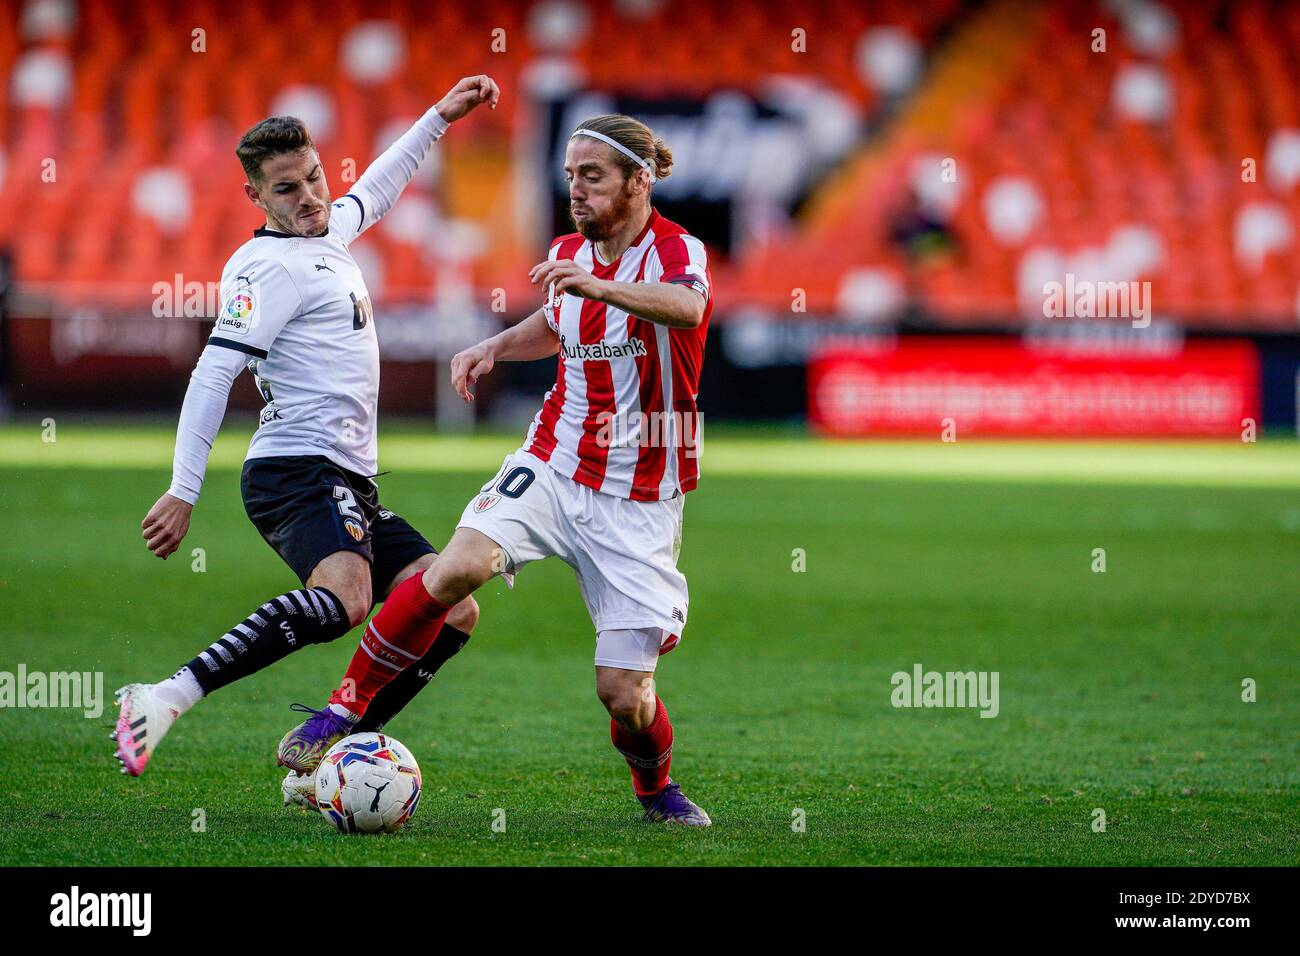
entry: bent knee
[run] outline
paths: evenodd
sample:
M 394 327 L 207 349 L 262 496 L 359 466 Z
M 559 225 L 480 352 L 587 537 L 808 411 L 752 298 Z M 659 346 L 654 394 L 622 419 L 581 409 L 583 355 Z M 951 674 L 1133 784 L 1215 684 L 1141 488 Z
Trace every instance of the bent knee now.
M 371 598 L 370 588 L 367 586 L 348 589 L 348 593 L 339 597 L 343 604 L 351 627 L 356 627 L 365 621 L 373 605 Z
M 369 562 L 357 552 L 339 551 L 326 557 L 317 564 L 306 582 L 308 588 L 320 587 L 327 589 L 342 605 L 347 615 L 350 627 L 355 627 L 364 621 L 372 607 L 371 570 Z
M 487 578 L 471 561 L 463 560 L 450 561 L 440 558 L 425 574 L 424 582 L 428 591 L 438 599 L 453 602 L 453 611 L 472 599 L 469 597 Z M 474 619 L 477 619 L 477 606 L 475 602 L 473 611 Z
M 622 684 L 615 688 L 598 687 L 598 696 L 612 718 L 631 732 L 637 732 L 647 729 L 654 720 L 654 708 L 650 706 L 639 686 Z
M 341 604 L 348 620 L 350 629 L 364 622 L 373 605 L 370 585 L 368 581 L 343 581 L 335 580 L 315 583 L 310 586 L 324 588 L 334 595 Z
M 470 595 L 454 606 L 447 618 L 447 624 L 468 635 L 472 632 L 479 618 L 480 610 L 474 598 Z

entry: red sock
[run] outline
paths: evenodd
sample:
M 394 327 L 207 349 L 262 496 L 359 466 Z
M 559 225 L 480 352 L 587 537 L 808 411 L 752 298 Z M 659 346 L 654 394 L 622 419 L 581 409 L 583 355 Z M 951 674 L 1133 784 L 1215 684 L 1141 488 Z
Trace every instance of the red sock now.
M 422 582 L 422 574 L 416 573 L 396 587 L 366 628 L 359 646 L 349 665 L 343 682 L 330 698 L 330 704 L 340 704 L 360 717 L 378 691 L 407 667 L 417 662 L 432 646 L 450 610 L 428 594 Z
M 673 736 L 671 724 L 664 703 L 656 696 L 656 714 L 651 724 L 646 730 L 635 733 L 628 731 L 611 718 L 611 738 L 615 748 L 625 757 L 630 769 L 635 793 L 639 796 L 649 796 L 655 794 L 667 784 L 671 759 Z

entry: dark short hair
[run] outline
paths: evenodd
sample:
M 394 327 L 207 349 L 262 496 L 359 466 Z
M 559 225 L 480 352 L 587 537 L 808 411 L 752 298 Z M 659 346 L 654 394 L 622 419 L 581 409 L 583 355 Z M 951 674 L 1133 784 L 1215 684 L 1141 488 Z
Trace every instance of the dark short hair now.
M 316 147 L 304 123 L 300 119 L 290 116 L 274 116 L 263 120 L 252 127 L 241 137 L 236 153 L 249 179 L 261 179 L 261 163 L 267 159 L 283 153 L 293 152 Z

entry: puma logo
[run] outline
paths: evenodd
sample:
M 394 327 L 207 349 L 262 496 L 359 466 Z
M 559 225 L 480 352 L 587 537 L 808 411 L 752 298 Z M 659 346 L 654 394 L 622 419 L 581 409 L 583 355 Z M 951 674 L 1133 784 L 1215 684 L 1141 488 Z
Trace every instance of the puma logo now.
M 315 270 L 318 271 L 328 271 L 334 274 L 334 270 L 328 266 L 325 262 L 324 257 L 322 257 L 322 262 L 319 264 L 314 264 Z
M 372 812 L 378 812 L 380 796 L 385 788 L 386 789 L 390 782 L 386 782 L 383 786 L 376 788 L 372 785 L 368 783 L 364 783 L 364 785 L 374 790 L 375 794 L 369 809 Z

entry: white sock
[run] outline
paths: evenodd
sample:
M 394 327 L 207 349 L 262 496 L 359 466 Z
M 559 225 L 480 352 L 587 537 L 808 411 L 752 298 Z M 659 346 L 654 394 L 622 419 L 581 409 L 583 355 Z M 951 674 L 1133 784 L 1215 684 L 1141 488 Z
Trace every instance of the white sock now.
M 360 717 L 341 704 L 330 703 L 329 709 L 337 715 L 344 717 L 354 724 L 360 720 Z
M 156 693 L 163 701 L 183 714 L 204 696 L 204 691 L 187 665 L 170 678 L 156 685 Z

